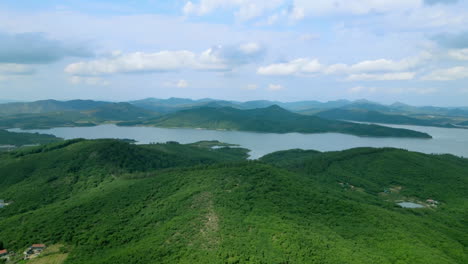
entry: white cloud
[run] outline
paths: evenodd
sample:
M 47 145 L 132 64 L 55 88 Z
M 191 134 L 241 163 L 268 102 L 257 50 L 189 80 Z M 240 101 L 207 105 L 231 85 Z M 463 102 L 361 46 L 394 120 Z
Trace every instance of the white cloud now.
M 401 60 L 397 61 L 386 59 L 368 60 L 356 63 L 352 65 L 340 64 L 335 64 L 328 67 L 325 71 L 325 73 L 330 74 L 351 73 L 361 73 L 384 72 L 397 72 L 406 71 L 414 68 L 421 65 L 427 59 L 431 58 L 430 54 L 426 52 L 423 52 L 417 56 L 405 58 Z
M 353 87 L 348 90 L 348 92 L 353 93 L 354 93 L 371 92 L 372 93 L 377 91 L 378 89 L 374 87 L 369 87 L 359 86 L 355 86 L 357 87 Z
M 189 15 L 195 15 L 202 16 L 211 13 L 220 9 L 235 9 L 235 16 L 242 20 L 249 20 L 264 14 L 265 11 L 270 10 L 277 8 L 283 4 L 286 0 L 271 0 L 267 1 L 261 0 L 200 0 L 197 4 L 190 1 L 185 4 L 182 10 L 184 14 Z
M 72 63 L 65 68 L 65 72 L 72 75 L 101 75 L 121 73 L 161 72 L 168 71 L 175 71 L 185 69 L 215 71 L 224 71 L 231 70 L 233 67 L 249 63 L 261 56 L 263 51 L 260 45 L 256 43 L 248 43 L 237 46 L 230 46 L 224 47 L 220 45 L 208 49 L 199 54 L 187 50 L 173 51 L 162 51 L 153 53 L 137 52 L 122 54 L 124 53 L 116 53 L 109 57 L 95 60 Z
M 285 75 L 306 74 L 317 73 L 321 71 L 323 67 L 317 59 L 300 58 L 290 61 L 291 62 L 273 64 L 263 67 L 258 68 L 257 73 L 263 75 Z
M 468 48 L 465 49 L 449 50 L 448 53 L 449 56 L 455 59 L 460 60 L 468 60 Z
M 187 88 L 189 86 L 189 82 L 183 79 L 176 81 L 167 81 L 162 84 L 163 86 L 168 87 L 185 88 Z
M 101 78 L 97 77 L 91 77 L 75 76 L 71 76 L 69 80 L 71 83 L 75 85 L 82 84 L 94 86 L 106 86 L 110 85 L 110 82 Z
M 254 84 L 249 84 L 243 89 L 248 90 L 254 90 L 258 89 L 258 85 Z
M 283 89 L 285 88 L 281 85 L 279 84 L 269 84 L 269 87 L 268 85 L 267 90 L 274 91 L 278 91 Z
M 185 80 L 179 80 L 176 85 L 178 88 L 185 88 L 189 86 L 188 82 Z
M 374 12 L 381 12 L 400 11 L 414 9 L 422 6 L 422 0 L 352 0 L 354 1 L 346 0 L 313 0 L 315 1 L 307 0 L 294 0 L 294 8 L 291 17 L 298 20 L 303 18 L 308 14 L 316 16 L 336 14 L 346 14 L 361 15 Z
M 353 87 L 349 89 L 348 90 L 349 93 L 354 94 L 366 94 L 380 92 L 378 93 L 389 94 L 400 94 L 411 93 L 423 95 L 435 93 L 439 90 L 435 88 L 413 88 L 415 87 L 405 88 L 400 87 L 398 88 L 392 88 L 376 87 L 356 86 L 358 87 Z
M 454 67 L 445 69 L 436 70 L 421 78 L 422 80 L 443 81 L 455 80 L 468 78 L 468 67 L 460 66 L 456 66 L 458 67 Z
M 397 73 L 393 73 L 371 74 L 366 73 L 358 74 L 352 74 L 347 77 L 347 80 L 352 81 L 381 81 L 402 80 L 409 80 L 414 79 L 416 73 L 412 72 L 399 72 Z
M 319 73 L 326 74 L 348 75 L 347 80 L 376 80 L 380 81 L 393 80 L 409 80 L 414 78 L 417 73 L 409 71 L 421 65 L 426 60 L 432 57 L 430 54 L 424 52 L 417 56 L 405 58 L 401 60 L 397 61 L 386 59 L 368 60 L 349 65 L 341 63 L 333 64 L 329 66 L 323 65 L 317 59 L 307 58 L 301 58 L 282 63 L 273 64 L 261 67 L 257 69 L 257 73 L 261 75 L 274 75 L 281 76 L 307 74 L 315 74 Z
M 240 45 L 239 49 L 247 55 L 252 54 L 258 53 L 261 49 L 260 45 L 258 43 L 250 42 L 252 43 L 248 43 Z

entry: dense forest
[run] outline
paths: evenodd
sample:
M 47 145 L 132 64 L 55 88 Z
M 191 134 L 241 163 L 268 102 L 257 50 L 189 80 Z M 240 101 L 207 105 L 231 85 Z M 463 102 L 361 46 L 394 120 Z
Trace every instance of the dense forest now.
M 23 133 L 11 132 L 4 130 L 0 130 L 0 145 L 10 145 L 18 147 L 19 146 L 37 144 L 42 144 L 54 142 L 63 140 L 52 135 L 43 134 L 35 133 Z
M 467 214 L 468 210 L 468 160 L 449 155 L 430 155 L 389 148 L 383 149 L 361 148 L 338 152 L 325 152 L 294 150 L 273 153 L 254 161 L 246 160 L 248 150 L 215 142 L 200 142 L 186 145 L 170 142 L 163 144 L 135 145 L 117 140 L 86 140 L 76 139 L 0 154 L 0 199 L 10 204 L 0 210 L 0 240 L 5 248 L 19 254 L 11 259 L 10 263 L 20 263 L 21 252 L 33 243 L 45 243 L 58 252 L 45 254 L 37 259 L 45 263 L 55 256 L 60 256 L 67 263 L 275 263 L 408 263 L 435 264 L 468 262 Z M 409 201 L 425 205 L 419 209 L 400 208 L 397 201 Z M 428 199 L 438 200 L 438 205 L 427 203 Z
M 134 122 L 124 122 L 119 125 L 149 125 L 163 127 L 184 127 L 229 130 L 235 130 L 278 133 L 288 133 L 292 132 L 305 133 L 318 133 L 333 132 L 351 134 L 361 136 L 390 137 L 402 137 L 431 138 L 431 136 L 425 133 L 404 129 L 398 129 L 374 125 L 358 124 L 334 120 L 323 119 L 315 116 L 309 116 L 293 113 L 275 105 L 271 107 L 248 110 L 241 110 L 230 107 L 204 107 L 181 111 L 152 119 Z

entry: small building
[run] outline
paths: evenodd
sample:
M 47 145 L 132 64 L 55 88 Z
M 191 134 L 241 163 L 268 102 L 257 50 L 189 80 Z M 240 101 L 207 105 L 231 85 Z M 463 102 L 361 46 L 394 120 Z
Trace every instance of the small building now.
M 9 255 L 8 257 L 8 251 L 5 249 L 1 250 L 0 251 L 0 259 L 8 259 Z
M 46 247 L 46 245 L 44 244 L 33 244 L 31 247 L 31 249 L 36 250 L 41 250 L 41 251 L 45 249 Z
M 426 202 L 431 205 L 437 205 L 440 203 L 438 201 L 431 199 L 427 199 Z

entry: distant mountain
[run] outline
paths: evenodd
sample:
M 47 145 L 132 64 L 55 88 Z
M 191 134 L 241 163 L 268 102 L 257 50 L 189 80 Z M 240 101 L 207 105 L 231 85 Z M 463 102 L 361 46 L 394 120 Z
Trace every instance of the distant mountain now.
M 78 111 L 94 109 L 107 104 L 111 104 L 109 102 L 105 102 L 88 100 L 74 100 L 68 101 L 46 100 L 41 100 L 43 101 L 12 103 L 0 104 L 0 115 L 30 114 L 37 113 L 44 113 L 62 111 Z
M 316 115 L 322 118 L 336 120 L 348 120 L 366 122 L 392 124 L 414 125 L 423 126 L 429 126 L 444 127 L 453 128 L 454 126 L 450 124 L 450 119 L 423 119 L 415 118 L 403 115 L 395 114 L 385 114 L 377 111 L 369 110 L 359 110 L 337 109 L 325 110 L 327 111 L 320 112 Z
M 82 111 L 82 113 L 87 115 L 97 120 L 106 121 L 110 121 L 114 120 L 119 121 L 126 121 L 133 120 L 144 119 L 156 116 L 158 113 L 144 109 L 134 106 L 128 103 L 112 103 L 110 104 L 106 104 L 95 109 L 90 110 L 86 111 Z
M 319 109 L 341 107 L 349 104 L 352 102 L 345 100 L 341 100 L 326 102 L 324 103 L 316 101 L 281 102 L 277 101 L 261 100 L 248 101 L 244 102 L 220 100 L 206 98 L 206 99 L 195 100 L 182 98 L 174 98 L 164 99 L 149 98 L 141 100 L 133 101 L 128 102 L 139 107 L 158 112 L 167 113 L 190 109 L 191 108 L 206 106 L 215 103 L 221 106 L 227 106 L 240 109 L 248 109 L 265 108 L 274 105 L 278 105 L 286 109 L 293 111 L 298 111 L 308 109 Z
M 106 122 L 136 121 L 144 119 L 152 118 L 158 115 L 157 113 L 147 110 L 139 108 L 128 103 L 105 103 L 98 107 L 90 110 L 78 111 L 61 111 L 44 113 L 9 115 L 0 118 L 0 128 L 42 129 L 56 127 L 94 126 Z
M 18 100 L 14 100 L 4 99 L 0 99 L 0 104 L 10 103 L 17 102 L 18 102 Z
M 249 110 L 241 110 L 229 107 L 218 108 L 204 107 L 181 111 L 153 119 L 140 122 L 134 122 L 120 123 L 123 125 L 150 125 L 162 127 L 186 127 L 212 129 L 235 130 L 263 132 L 282 133 L 296 132 L 303 133 L 319 133 L 334 132 L 352 134 L 362 136 L 395 137 L 410 137 L 431 138 L 427 134 L 409 130 L 391 128 L 373 125 L 357 124 L 333 120 L 328 120 L 313 116 L 306 116 L 290 112 L 278 106 L 274 105 L 266 108 L 253 109 Z

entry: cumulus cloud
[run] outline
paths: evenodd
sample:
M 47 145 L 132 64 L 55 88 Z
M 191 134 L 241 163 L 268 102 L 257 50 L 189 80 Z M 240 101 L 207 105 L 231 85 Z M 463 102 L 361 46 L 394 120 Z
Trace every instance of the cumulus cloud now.
M 184 14 L 189 15 L 196 15 L 200 16 L 209 14 L 220 9 L 235 9 L 235 16 L 242 20 L 248 20 L 262 15 L 265 11 L 277 8 L 283 4 L 286 0 L 271 0 L 267 1 L 261 0 L 201 0 L 197 3 L 189 1 L 185 4 L 182 10 Z
M 352 81 L 381 81 L 402 80 L 409 80 L 414 79 L 414 78 L 416 74 L 415 72 L 399 72 L 397 73 L 393 73 L 371 74 L 366 74 L 368 73 L 360 74 L 352 74 L 347 77 L 347 80 Z
M 248 90 L 254 90 L 258 89 L 258 85 L 254 84 L 249 84 L 243 89 Z
M 447 33 L 439 34 L 433 37 L 432 39 L 437 42 L 440 46 L 447 48 L 456 49 L 461 49 L 468 48 L 468 31 L 458 33 L 454 34 Z
M 154 72 L 175 71 L 185 69 L 215 71 L 228 71 L 235 67 L 253 62 L 262 56 L 263 50 L 258 44 L 252 43 L 249 43 L 236 46 L 216 46 L 206 50 L 198 54 L 187 50 L 173 51 L 162 51 L 153 53 L 137 52 L 124 54 L 122 53 L 117 53 L 110 57 L 106 58 L 89 61 L 84 61 L 71 64 L 65 68 L 65 72 L 74 75 L 101 75 L 123 73 L 135 73 Z
M 457 60 L 464 60 L 468 61 L 468 48 L 464 49 L 456 50 L 450 50 L 448 51 L 448 55 L 452 58 L 456 59 Z
M 445 4 L 454 4 L 458 2 L 458 0 L 424 0 L 424 4 L 428 5 Z
M 110 82 L 101 78 L 97 77 L 90 77 L 76 76 L 72 76 L 69 80 L 72 84 L 76 85 L 83 84 L 93 86 L 106 86 L 110 85 Z
M 377 91 L 378 89 L 374 87 L 367 87 L 361 86 L 357 86 L 349 89 L 348 90 L 349 93 L 359 93 L 368 92 L 372 93 Z
M 348 90 L 349 93 L 354 94 L 367 94 L 379 92 L 379 93 L 390 94 L 396 94 L 413 93 L 422 95 L 434 93 L 438 91 L 438 89 L 434 88 L 419 88 L 411 87 L 407 88 L 399 87 L 398 88 L 392 87 L 388 88 L 380 87 L 376 87 L 356 86 L 358 87 L 353 87 L 349 89 Z
M 454 67 L 445 69 L 436 70 L 422 77 L 423 80 L 442 81 L 446 81 L 462 79 L 468 78 L 468 67 L 460 66 L 456 66 L 458 67 Z
M 386 59 L 368 60 L 360 62 L 350 65 L 341 63 L 329 65 L 330 66 L 322 65 L 317 59 L 307 58 L 301 58 L 282 63 L 272 64 L 258 68 L 257 73 L 261 75 L 275 75 L 280 76 L 295 75 L 316 74 L 320 73 L 327 74 L 348 75 L 348 80 L 405 80 L 414 79 L 415 73 L 409 71 L 421 65 L 426 60 L 432 57 L 431 55 L 426 53 L 421 53 L 420 55 L 413 57 L 408 57 L 398 61 Z
M 189 82 L 187 80 L 181 79 L 182 80 L 174 81 L 168 81 L 163 83 L 162 85 L 166 87 L 184 88 L 187 88 L 189 86 Z
M 55 62 L 66 57 L 90 57 L 94 54 L 89 49 L 83 46 L 66 44 L 59 41 L 47 38 L 47 36 L 41 33 L 32 33 L 10 34 L 0 33 L 0 63 L 32 64 L 46 64 Z
M 308 14 L 317 16 L 335 14 L 348 14 L 361 15 L 374 12 L 386 12 L 407 10 L 417 8 L 421 6 L 421 0 L 357 0 L 353 1 L 347 0 L 336 0 L 332 1 L 328 0 L 294 0 L 291 18 L 298 20 L 303 18 Z
M 300 58 L 290 61 L 291 62 L 273 64 L 266 66 L 258 68 L 257 73 L 263 75 L 283 75 L 306 74 L 317 73 L 321 71 L 323 67 L 317 59 Z
M 269 87 L 268 85 L 267 90 L 272 91 L 278 91 L 284 89 L 284 87 L 282 85 L 278 84 L 269 84 Z
M 189 86 L 188 82 L 185 80 L 179 80 L 176 85 L 178 88 L 185 88 Z

